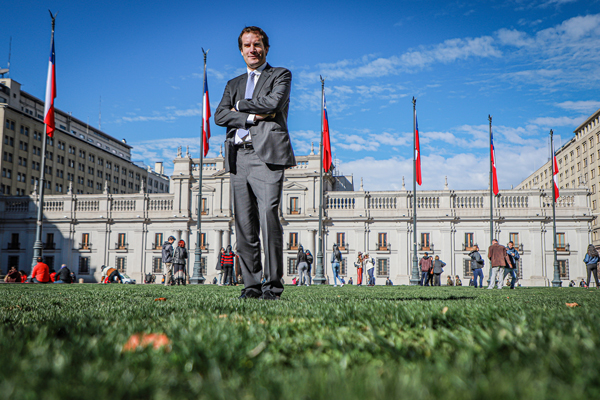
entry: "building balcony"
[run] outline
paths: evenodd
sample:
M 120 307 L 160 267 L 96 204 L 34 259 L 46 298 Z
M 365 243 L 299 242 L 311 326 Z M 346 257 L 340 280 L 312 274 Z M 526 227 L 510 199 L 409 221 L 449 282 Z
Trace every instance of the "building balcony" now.
M 154 250 L 162 250 L 162 244 L 160 243 L 152 243 L 152 245 L 151 249 Z
M 287 243 L 287 247 L 286 245 L 287 250 L 298 250 L 298 243 Z
M 570 252 L 570 244 L 566 244 L 562 243 L 564 244 L 557 244 L 556 249 L 557 252 L 568 253 Z
M 56 243 L 50 242 L 52 243 L 43 243 L 43 249 L 46 250 L 52 250 L 56 249 Z
M 287 210 L 287 214 L 294 215 L 298 215 L 302 213 L 301 210 L 301 208 L 288 208 Z
M 128 243 L 115 243 L 115 250 L 120 251 L 127 251 L 129 246 Z
M 382 242 L 384 243 L 377 243 L 376 246 L 376 251 L 390 251 L 391 249 L 391 244 L 386 242 Z
M 434 251 L 434 244 L 432 243 L 425 244 L 419 243 L 418 246 L 418 250 L 422 252 L 429 252 L 433 253 Z
M 16 242 L 9 242 L 7 245 L 7 250 L 20 250 L 20 243 Z
M 337 243 L 338 248 L 342 251 L 346 251 L 348 246 L 348 243 L 343 243 L 343 242 L 341 243 Z
M 85 243 L 79 243 L 79 250 L 82 251 L 91 251 L 92 248 L 92 244 L 88 242 L 83 242 Z

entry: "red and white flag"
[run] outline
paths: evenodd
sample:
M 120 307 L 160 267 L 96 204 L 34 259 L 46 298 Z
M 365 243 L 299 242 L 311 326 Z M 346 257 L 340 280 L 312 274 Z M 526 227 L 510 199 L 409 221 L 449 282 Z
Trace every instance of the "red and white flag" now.
M 554 150 L 553 141 L 552 144 L 552 160 L 553 168 L 552 166 L 553 174 L 554 194 L 554 201 L 558 200 L 559 195 L 558 180 L 558 175 L 559 171 L 555 154 Z
M 330 140 L 329 130 L 327 109 L 326 108 L 325 95 L 323 92 L 323 167 L 325 172 L 327 172 L 331 169 L 332 161 L 331 149 Z
M 420 152 L 419 134 L 417 117 L 416 114 L 416 110 L 414 115 L 415 121 L 415 128 L 416 126 L 415 135 L 415 158 L 416 182 L 418 185 L 422 185 L 421 163 Z
M 496 169 L 495 160 L 495 150 L 493 142 L 493 134 L 490 130 L 490 145 L 491 157 L 492 179 L 492 186 L 494 195 L 498 195 L 499 191 L 498 184 Z
M 45 99 L 44 122 L 46 125 L 46 134 L 52 138 L 55 130 L 55 113 L 54 100 L 56 97 L 56 88 L 55 65 L 55 58 L 54 37 L 52 34 L 51 48 L 47 78 L 47 81 Z
M 211 116 L 208 88 L 207 81 L 206 68 L 204 74 L 204 79 L 203 102 L 203 123 L 202 130 L 203 150 L 204 148 L 203 156 L 206 157 L 209 149 L 210 130 L 210 126 L 209 119 Z

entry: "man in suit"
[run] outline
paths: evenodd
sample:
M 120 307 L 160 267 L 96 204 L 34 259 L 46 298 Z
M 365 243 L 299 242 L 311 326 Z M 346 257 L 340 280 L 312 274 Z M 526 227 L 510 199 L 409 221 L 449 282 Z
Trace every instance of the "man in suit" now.
M 265 60 L 270 47 L 268 37 L 262 29 L 252 26 L 243 29 L 238 39 L 238 45 L 247 67 L 247 72 L 229 81 L 215 115 L 216 124 L 227 128 L 225 148 L 225 166 L 230 175 L 233 193 L 237 246 L 241 269 L 245 287 L 242 292 L 240 299 L 257 298 L 272 300 L 278 299 L 283 291 L 282 277 L 283 273 L 283 230 L 279 218 L 279 208 L 285 169 L 296 164 L 287 126 L 287 119 L 291 86 L 291 72 L 284 68 L 271 67 Z M 261 283 L 263 272 L 259 233 L 261 231 L 265 257 L 264 274 L 265 282 Z

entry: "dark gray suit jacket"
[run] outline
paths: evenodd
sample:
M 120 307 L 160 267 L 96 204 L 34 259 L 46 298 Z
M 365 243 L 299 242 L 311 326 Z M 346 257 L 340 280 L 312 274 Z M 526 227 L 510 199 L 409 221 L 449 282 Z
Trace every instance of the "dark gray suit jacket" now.
M 272 164 L 287 167 L 295 166 L 296 162 L 289 135 L 287 124 L 291 86 L 291 72 L 285 68 L 271 67 L 268 63 L 259 78 L 254 91 L 252 99 L 245 99 L 245 93 L 248 75 L 245 73 L 229 81 L 226 86 L 222 99 L 215 113 L 215 123 L 220 126 L 227 127 L 226 141 L 225 145 L 226 149 L 230 149 L 233 144 L 237 128 L 248 129 L 250 132 L 254 149 L 259 158 L 267 164 Z M 270 114 L 276 113 L 275 117 L 260 121 L 253 125 L 247 125 L 248 114 Z M 230 159 L 225 163 L 227 172 L 231 163 L 235 164 L 235 160 Z M 238 101 L 238 112 L 232 111 Z M 236 157 L 229 150 L 227 156 Z

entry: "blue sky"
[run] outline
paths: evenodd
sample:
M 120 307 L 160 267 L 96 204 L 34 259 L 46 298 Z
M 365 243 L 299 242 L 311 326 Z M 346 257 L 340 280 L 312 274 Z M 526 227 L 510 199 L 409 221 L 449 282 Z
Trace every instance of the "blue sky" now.
M 102 130 L 134 146 L 133 158 L 148 163 L 164 160 L 169 171 L 178 145 L 189 145 L 193 155 L 199 154 L 202 84 L 202 47 L 208 50 L 208 75 L 211 104 L 214 112 L 227 81 L 246 70 L 237 46 L 237 36 L 245 25 L 260 25 L 270 37 L 271 46 L 267 59 L 271 65 L 288 67 L 293 73 L 289 126 L 296 155 L 308 154 L 312 141 L 317 148 L 320 134 L 320 74 L 326 78 L 326 91 L 333 149 L 342 173 L 354 176 L 356 189 L 363 177 L 365 190 L 398 190 L 405 175 L 407 188 L 412 187 L 412 97 L 416 97 L 423 165 L 423 189 L 442 189 L 446 175 L 451 189 L 486 189 L 489 183 L 488 114 L 492 114 L 500 189 L 519 183 L 548 159 L 548 133 L 551 128 L 561 143 L 571 138 L 574 129 L 600 107 L 600 6 L 599 0 L 574 0 L 356 1 L 249 2 L 175 1 L 116 2 L 20 1 L 4 3 L 0 45 L 0 67 L 6 67 L 10 36 L 12 40 L 11 77 L 23 84 L 23 90 L 43 99 L 51 33 L 48 9 L 58 13 L 56 32 L 58 107 L 97 127 L 101 100 Z M 211 157 L 216 155 L 226 132 L 212 122 Z

